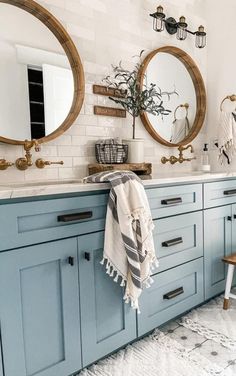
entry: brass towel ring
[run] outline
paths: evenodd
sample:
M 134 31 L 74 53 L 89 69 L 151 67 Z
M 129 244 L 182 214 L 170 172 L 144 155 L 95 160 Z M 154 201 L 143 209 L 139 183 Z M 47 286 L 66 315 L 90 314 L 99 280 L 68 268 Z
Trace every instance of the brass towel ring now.
M 223 103 L 227 100 L 230 100 L 232 102 L 236 101 L 236 95 L 232 94 L 233 95 L 229 95 L 225 97 L 222 101 L 220 106 L 220 110 L 222 111 L 222 107 Z
M 176 115 L 177 111 L 179 108 L 185 108 L 186 110 L 186 118 L 188 115 L 189 104 L 187 103 L 184 104 L 181 104 L 177 106 L 174 112 L 174 121 L 178 120 L 176 119 Z

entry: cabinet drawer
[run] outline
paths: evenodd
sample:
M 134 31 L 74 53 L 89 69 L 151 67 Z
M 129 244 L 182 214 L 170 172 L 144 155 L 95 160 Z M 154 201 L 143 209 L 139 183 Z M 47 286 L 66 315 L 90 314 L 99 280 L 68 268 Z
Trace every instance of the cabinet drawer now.
M 0 208 L 0 221 L 1 225 L 0 234 L 0 251 L 32 244 L 89 233 L 104 229 L 108 194 L 98 194 L 97 195 L 83 196 L 78 197 L 57 199 L 1 205 Z
M 202 212 L 196 212 L 172 217 L 170 218 L 155 220 L 154 241 L 157 257 L 159 260 L 159 266 L 155 272 L 161 272 L 202 256 L 203 256 L 203 245 L 202 216 Z
M 224 205 L 234 203 L 236 202 L 236 179 L 228 181 L 223 181 L 215 182 L 204 184 L 204 207 L 206 208 Z
M 153 276 L 154 282 L 150 288 L 144 290 L 140 298 L 140 307 L 141 313 L 138 317 L 138 335 L 140 336 L 152 330 L 162 324 L 199 304 L 204 301 L 203 292 L 203 258 L 201 258 Z
M 201 184 L 193 184 L 195 185 L 176 186 L 172 187 L 156 188 L 151 188 L 146 190 L 147 195 L 151 209 L 153 218 L 159 218 L 183 213 L 202 209 L 202 188 Z

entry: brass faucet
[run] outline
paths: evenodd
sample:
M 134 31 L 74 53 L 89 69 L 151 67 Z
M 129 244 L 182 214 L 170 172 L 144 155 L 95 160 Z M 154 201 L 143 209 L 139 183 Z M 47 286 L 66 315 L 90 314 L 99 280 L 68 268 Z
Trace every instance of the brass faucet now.
M 46 166 L 52 165 L 53 164 L 58 165 L 62 165 L 65 163 L 62 161 L 53 162 L 49 161 L 46 161 L 41 158 L 40 158 L 36 160 L 35 164 L 37 168 L 41 169 L 45 167 Z
M 0 159 L 0 170 L 5 170 L 9 167 L 14 165 L 14 163 L 8 162 L 7 163 L 6 159 Z
M 162 163 L 165 164 L 168 162 L 170 162 L 172 165 L 178 162 L 181 163 L 185 162 L 186 161 L 191 161 L 195 159 L 196 159 L 196 157 L 190 158 L 184 158 L 183 153 L 184 150 L 190 149 L 190 152 L 193 153 L 194 151 L 193 147 L 191 144 L 187 146 L 182 146 L 181 144 L 178 148 L 179 152 L 179 157 L 177 157 L 172 155 L 169 159 L 165 157 L 162 157 L 161 160 Z
M 39 145 L 37 140 L 33 140 L 29 141 L 30 140 L 25 140 L 24 144 L 25 156 L 17 159 L 15 164 L 18 169 L 23 171 L 32 166 L 33 164 L 32 160 L 32 156 L 31 151 L 32 147 L 35 147 L 35 151 L 39 151 Z

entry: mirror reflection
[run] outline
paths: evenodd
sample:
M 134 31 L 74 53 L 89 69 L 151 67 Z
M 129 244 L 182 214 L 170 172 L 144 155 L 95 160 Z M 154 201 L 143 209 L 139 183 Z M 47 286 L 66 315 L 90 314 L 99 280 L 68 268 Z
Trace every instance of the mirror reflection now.
M 196 107 L 197 105 L 195 89 L 192 79 L 188 71 L 182 62 L 177 57 L 165 52 L 159 52 L 152 58 L 147 67 L 146 74 L 146 78 L 147 84 L 154 83 L 160 88 L 162 92 L 168 92 L 170 93 L 176 91 L 178 95 L 163 95 L 163 104 L 166 109 L 172 110 L 170 114 L 161 118 L 148 113 L 147 116 L 149 121 L 156 132 L 165 140 L 171 143 L 176 144 L 182 142 L 188 135 L 194 123 L 196 115 Z
M 44 24 L 32 15 L 14 6 L 1 3 L 0 8 L 0 121 L 0 136 L 7 138 L 18 140 L 33 139 L 39 139 L 52 133 L 61 125 L 66 118 L 69 112 L 73 101 L 74 89 L 73 75 L 71 69 L 69 61 L 62 47 L 56 38 Z

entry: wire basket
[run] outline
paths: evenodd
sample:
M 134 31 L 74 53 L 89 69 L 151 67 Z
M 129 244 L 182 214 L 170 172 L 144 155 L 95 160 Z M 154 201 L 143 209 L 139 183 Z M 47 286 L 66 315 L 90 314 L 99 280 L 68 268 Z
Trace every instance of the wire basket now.
M 126 163 L 126 162 L 128 158 L 128 145 L 120 144 L 95 144 L 95 152 L 96 158 L 98 163 L 103 164 L 117 164 Z

